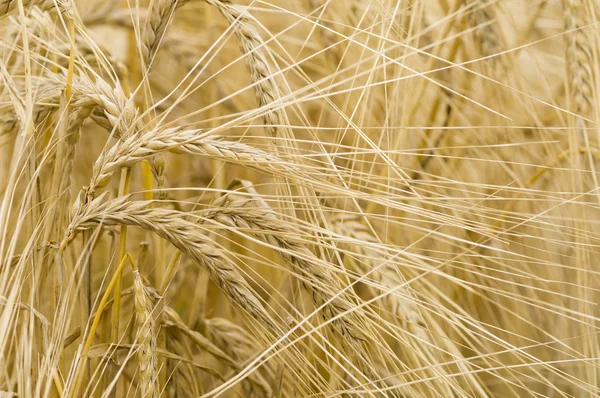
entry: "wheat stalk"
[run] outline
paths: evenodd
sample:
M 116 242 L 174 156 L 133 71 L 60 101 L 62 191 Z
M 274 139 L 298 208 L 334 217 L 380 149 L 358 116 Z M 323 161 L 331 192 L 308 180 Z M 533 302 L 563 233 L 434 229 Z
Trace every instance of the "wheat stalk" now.
M 34 89 L 35 93 L 33 113 L 33 120 L 36 125 L 43 120 L 58 107 L 59 100 L 64 84 L 60 85 L 56 84 L 50 84 L 47 82 L 39 82 Z M 8 133 L 16 129 L 20 120 L 14 112 L 9 109 L 13 107 L 8 103 L 0 105 L 0 135 L 3 133 Z
M 38 5 L 49 5 L 48 0 L 22 0 L 18 1 L 14 0 L 0 0 L 0 18 L 7 16 L 18 10 L 19 3 L 21 3 L 24 8 L 32 7 Z
M 6 297 L 0 296 L 0 305 L 3 307 L 9 306 L 18 308 L 21 310 L 27 311 L 34 315 L 34 317 L 38 320 L 42 330 L 43 345 L 43 349 L 47 349 L 49 340 L 49 336 L 50 324 L 44 315 L 30 305 L 25 303 L 17 302 L 9 302 Z M 9 310 L 3 309 L 7 312 Z

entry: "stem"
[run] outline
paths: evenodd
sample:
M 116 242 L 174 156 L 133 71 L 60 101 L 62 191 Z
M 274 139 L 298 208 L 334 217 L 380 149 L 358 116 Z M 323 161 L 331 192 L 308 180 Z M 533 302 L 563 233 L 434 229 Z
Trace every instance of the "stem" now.
M 62 397 L 63 396 L 64 388 L 60 377 L 55 368 L 52 372 L 52 374 L 53 384 L 56 390 L 57 396 Z
M 169 282 L 174 274 L 175 268 L 179 259 L 181 255 L 181 251 L 177 250 L 172 257 L 165 274 L 160 285 L 158 293 L 160 297 L 164 294 Z
M 122 73 L 122 79 L 121 83 L 125 94 L 128 98 L 131 96 L 131 89 L 130 78 L 135 78 L 136 74 L 136 39 L 134 31 L 130 30 L 127 37 L 128 52 L 127 67 L 123 68 Z M 120 314 L 122 293 L 122 273 L 120 269 L 116 274 L 115 287 L 110 323 L 110 342 L 114 343 L 118 342 L 119 338 Z M 122 168 L 118 196 L 124 196 L 130 192 L 131 174 L 131 168 Z M 121 224 L 119 238 L 118 258 L 123 258 L 127 253 L 127 226 Z M 103 391 L 109 385 L 116 374 L 116 370 L 113 365 L 109 365 L 102 381 L 102 385 Z M 117 386 L 110 391 L 109 397 L 115 397 L 117 392 Z M 123 0 L 123 5 L 126 9 L 129 7 L 127 0 Z
M 66 89 L 65 91 L 67 102 L 71 99 L 72 85 L 74 70 L 75 46 L 75 31 L 74 18 L 69 16 L 68 25 L 70 40 L 70 46 L 69 59 L 67 79 Z
M 115 276 L 115 288 L 111 315 L 110 334 L 110 343 L 116 343 L 119 341 L 119 331 L 122 285 L 122 273 L 120 269 L 117 269 Z M 121 177 L 118 195 L 122 196 L 128 193 L 130 188 L 131 174 L 131 168 L 121 168 Z M 120 230 L 119 241 L 118 258 L 122 258 L 126 256 L 127 252 L 127 225 L 121 225 Z M 108 366 L 103 381 L 103 387 L 109 384 L 116 374 L 116 369 L 112 366 Z M 111 397 L 116 395 L 116 386 L 111 392 Z
M 75 384 L 73 396 L 79 396 L 79 390 L 81 386 L 81 370 L 87 363 L 87 356 L 92 345 L 95 334 L 97 328 L 105 306 L 114 287 L 116 287 L 117 282 L 121 277 L 122 271 L 128 259 L 132 259 L 129 253 L 125 253 L 112 278 L 100 302 L 90 329 L 80 357 L 82 363 L 77 369 L 75 376 Z
M 155 271 L 159 271 L 154 275 L 161 278 L 156 280 L 156 283 L 162 280 L 161 286 L 168 283 L 169 278 L 168 271 L 163 273 L 163 267 L 166 257 L 166 251 L 165 249 L 166 243 L 164 239 L 160 239 L 158 243 L 158 263 L 156 266 Z M 166 396 L 166 390 L 167 376 L 168 372 L 166 359 L 158 358 L 158 385 L 161 391 L 160 395 L 161 397 Z M 167 340 L 166 331 L 164 328 L 162 333 L 157 333 L 157 345 L 158 349 L 166 350 L 167 346 Z M 174 268 L 177 261 L 174 259 L 179 257 L 181 251 L 177 250 L 168 268 L 168 269 Z M 159 306 L 164 305 L 164 300 L 159 300 Z M 156 310 L 161 312 L 161 306 Z
M 114 298 L 114 302 L 112 310 L 111 323 L 111 342 L 118 342 L 118 337 L 121 299 L 122 283 L 122 276 L 119 271 L 116 275 Z M 131 171 L 128 167 L 121 170 L 121 178 L 118 196 L 124 196 L 129 192 L 131 179 Z M 127 225 L 122 225 L 120 229 L 119 246 L 118 258 L 122 258 L 126 255 L 127 233 Z

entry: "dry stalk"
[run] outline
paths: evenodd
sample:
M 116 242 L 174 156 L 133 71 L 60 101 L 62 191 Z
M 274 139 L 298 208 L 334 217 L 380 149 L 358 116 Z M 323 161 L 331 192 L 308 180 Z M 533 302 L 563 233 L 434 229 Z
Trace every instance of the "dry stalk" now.
M 96 331 L 109 296 L 116 284 L 118 278 L 127 261 L 133 262 L 130 255 L 128 254 L 122 258 L 101 299 L 91 325 L 87 334 L 86 340 L 80 355 L 80 361 L 73 374 L 72 383 L 73 395 L 78 397 L 85 370 L 87 369 L 87 364 L 88 354 L 92 346 Z M 68 242 L 68 241 L 64 239 L 59 250 L 62 252 Z
M 9 305 L 18 309 L 30 312 L 34 317 L 38 320 L 42 330 L 43 345 L 43 349 L 46 350 L 48 346 L 49 336 L 50 324 L 46 317 L 33 307 L 26 303 L 16 302 L 9 302 L 6 297 L 0 296 L 0 306 L 4 307 Z
M 49 182 L 49 197 L 53 199 L 50 203 L 48 211 L 53 217 L 53 221 L 46 223 L 43 236 L 44 242 L 48 242 L 52 239 L 64 228 L 65 210 L 68 206 L 70 200 L 69 189 L 75 156 L 76 147 L 80 137 L 80 129 L 84 120 L 91 114 L 91 108 L 74 108 L 67 112 L 67 99 L 64 93 L 61 97 L 60 111 L 63 117 L 57 124 L 56 153 L 54 157 L 54 166 L 52 178 Z M 44 267 L 41 271 L 39 282 L 40 290 L 46 282 L 48 267 Z M 57 272 L 59 276 L 61 271 L 57 262 Z M 56 281 L 59 283 L 60 276 Z
M 21 1 L 13 0 L 0 0 L 0 19 L 9 15 L 18 10 L 18 3 L 21 2 L 24 8 L 28 8 L 37 5 L 41 5 L 48 6 L 50 1 L 46 0 L 19 0 Z
M 33 119 L 35 124 L 39 123 L 43 120 L 58 107 L 61 91 L 64 85 L 53 84 L 46 82 L 39 82 L 34 89 L 35 91 L 33 114 Z M 12 109 L 12 105 L 8 102 L 3 102 L 0 108 L 0 135 L 6 133 L 10 132 L 16 129 L 19 123 L 19 119 Z
M 172 20 L 175 11 L 190 0 L 151 0 L 142 32 L 140 47 L 142 54 L 142 66 L 146 74 L 149 74 L 153 61 L 155 55 L 159 48 L 168 27 Z M 165 183 L 165 159 L 161 154 L 150 159 L 151 171 L 157 181 L 159 198 L 164 198 L 168 195 L 164 189 Z M 145 190 L 152 190 L 151 177 L 146 166 L 143 170 Z M 148 79 L 144 81 L 145 93 L 145 108 L 149 108 L 150 87 Z M 130 44 L 132 49 L 135 42 L 132 40 Z M 160 274 L 160 268 L 157 268 L 157 273 Z M 133 60 L 133 54 L 129 57 Z M 134 38 L 130 35 L 130 39 Z M 150 191 L 147 195 L 151 195 Z

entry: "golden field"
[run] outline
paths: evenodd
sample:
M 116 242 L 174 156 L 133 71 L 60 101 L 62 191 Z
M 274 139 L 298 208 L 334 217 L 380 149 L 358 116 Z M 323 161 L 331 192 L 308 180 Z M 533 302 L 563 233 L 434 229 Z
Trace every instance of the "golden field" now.
M 595 0 L 0 0 L 0 397 L 425 397 L 595 397 L 600 395 L 600 206 L 599 177 L 600 3 Z

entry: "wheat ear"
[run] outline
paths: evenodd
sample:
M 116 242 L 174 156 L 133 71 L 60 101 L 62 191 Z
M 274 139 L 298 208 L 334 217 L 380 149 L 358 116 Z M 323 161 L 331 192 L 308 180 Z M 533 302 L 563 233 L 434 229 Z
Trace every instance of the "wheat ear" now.
M 257 343 L 248 332 L 238 325 L 224 318 L 211 318 L 201 320 L 201 324 L 209 340 L 236 361 L 243 364 L 257 352 Z M 258 379 L 261 385 L 265 384 L 268 389 L 260 388 L 263 393 L 267 394 L 266 397 L 272 396 L 272 390 L 261 375 L 257 373 L 253 373 L 250 377 L 250 380 L 243 380 L 242 385 L 246 396 L 252 396 L 256 390 L 253 385 L 254 378 Z M 270 365 L 265 364 L 266 368 Z
M 300 174 L 297 168 L 269 153 L 245 144 L 220 140 L 220 137 L 204 137 L 199 130 L 189 130 L 178 128 L 157 129 L 142 135 L 131 136 L 117 144 L 99 156 L 94 167 L 93 176 L 89 186 L 93 188 L 105 185 L 115 171 L 122 167 L 129 167 L 143 159 L 147 159 L 166 151 L 195 154 L 246 166 L 259 171 L 267 172 L 287 177 Z
M 92 115 L 95 121 L 106 129 L 114 131 L 114 135 L 118 138 L 124 139 L 132 135 L 143 135 L 142 128 L 141 118 L 138 110 L 130 97 L 126 95 L 121 86 L 117 83 L 114 89 L 107 83 L 103 80 L 99 78 L 94 82 L 86 76 L 82 76 L 73 83 L 74 90 L 78 94 L 73 106 L 87 108 L 97 106 Z M 149 161 L 151 168 L 160 189 L 164 184 L 164 160 L 160 157 L 151 157 Z
M 352 245 L 352 252 L 361 255 L 369 263 L 355 262 L 362 274 L 366 274 L 387 292 L 381 299 L 384 308 L 392 314 L 397 319 L 401 320 L 408 330 L 425 342 L 430 342 L 429 336 L 425 331 L 426 325 L 422 316 L 414 302 L 404 297 L 409 297 L 408 289 L 404 287 L 400 293 L 395 288 L 398 284 L 396 274 L 385 263 L 385 257 L 377 250 L 369 248 L 369 244 L 376 246 L 379 242 L 367 228 L 356 218 L 339 217 L 333 220 L 329 225 L 332 231 L 340 235 L 348 237 L 359 243 Z M 395 292 L 389 292 L 392 288 Z
M 505 73 L 508 68 L 503 57 L 496 56 L 504 50 L 503 39 L 498 29 L 497 24 L 492 23 L 494 19 L 490 11 L 484 6 L 476 6 L 468 15 L 468 21 L 474 28 L 473 34 L 480 54 L 484 57 L 490 57 L 492 63 L 497 68 L 499 73 Z
M 373 371 L 368 352 L 362 343 L 368 340 L 367 334 L 361 328 L 365 327 L 368 323 L 360 311 L 353 311 L 353 297 L 346 291 L 337 275 L 329 271 L 297 237 L 297 232 L 288 227 L 275 217 L 274 213 L 263 206 L 256 206 L 255 200 L 242 200 L 230 202 L 229 206 L 203 212 L 198 215 L 206 220 L 212 220 L 230 228 L 246 231 L 265 242 L 282 256 L 291 267 L 294 272 L 301 276 L 301 282 L 305 289 L 311 293 L 315 306 L 323 308 L 321 315 L 325 321 L 331 321 L 333 329 L 342 339 L 348 353 L 358 359 L 361 369 L 367 377 L 373 380 L 377 378 Z M 323 281 L 328 281 L 327 288 L 324 288 Z
M 198 226 L 185 220 L 185 215 L 181 212 L 159 208 L 149 208 L 150 202 L 141 201 L 135 202 L 128 202 L 129 196 L 122 197 L 102 203 L 105 193 L 86 205 L 76 204 L 73 218 L 66 234 L 66 241 L 72 238 L 76 230 L 82 230 L 91 228 L 98 224 L 107 225 L 133 225 L 155 233 L 175 246 L 191 259 L 204 268 L 211 278 L 237 306 L 243 309 L 258 322 L 276 332 L 277 328 L 273 321 L 261 304 L 246 281 L 238 272 L 235 265 L 222 251 L 217 248 L 212 240 L 202 234 Z
M 151 2 L 148 15 L 143 28 L 141 46 L 142 55 L 146 65 L 150 65 L 151 62 L 159 48 L 160 43 L 171 21 L 175 11 L 190 0 L 155 0 Z
M 139 348 L 138 352 L 139 372 L 139 380 L 142 398 L 157 398 L 159 395 L 159 389 L 156 385 L 157 381 L 157 359 L 155 322 L 152 313 L 152 302 L 151 295 L 148 293 L 138 269 L 134 269 L 133 272 L 134 297 L 136 316 L 138 327 L 138 340 Z
M 229 355 L 207 338 L 200 333 L 187 327 L 176 311 L 169 307 L 165 307 L 163 311 L 165 326 L 174 327 L 178 329 L 187 336 L 200 348 L 209 353 L 231 368 L 236 371 L 240 371 L 244 368 L 241 366 L 242 362 L 238 359 L 236 360 Z M 268 383 L 256 372 L 249 375 L 249 380 L 267 396 L 272 396 L 272 391 Z
M 593 107 L 594 99 L 593 52 L 591 43 L 587 33 L 583 28 L 589 24 L 585 6 L 583 0 L 564 0 L 566 27 L 569 32 L 567 36 L 567 50 L 566 54 L 569 76 L 571 95 L 574 107 L 574 111 L 581 117 L 589 117 Z
M 109 130 L 113 130 L 116 138 L 124 137 L 139 132 L 141 128 L 139 112 L 131 99 L 126 96 L 121 86 L 117 83 L 114 89 L 106 82 L 102 79 L 98 77 L 95 81 L 84 75 L 83 75 L 73 81 L 73 89 L 76 95 L 73 102 L 73 106 L 78 107 L 95 107 L 93 115 L 94 120 L 99 124 Z
M 240 45 L 241 50 L 246 56 L 246 64 L 252 80 L 255 84 L 255 91 L 260 108 L 273 108 L 265 112 L 263 117 L 266 131 L 272 136 L 277 136 L 278 127 L 284 119 L 280 109 L 271 107 L 279 95 L 279 90 L 271 72 L 265 53 L 266 49 L 262 40 L 256 29 L 257 23 L 244 6 L 242 7 L 228 0 L 204 0 L 209 4 L 215 7 L 225 18 L 233 28 Z

